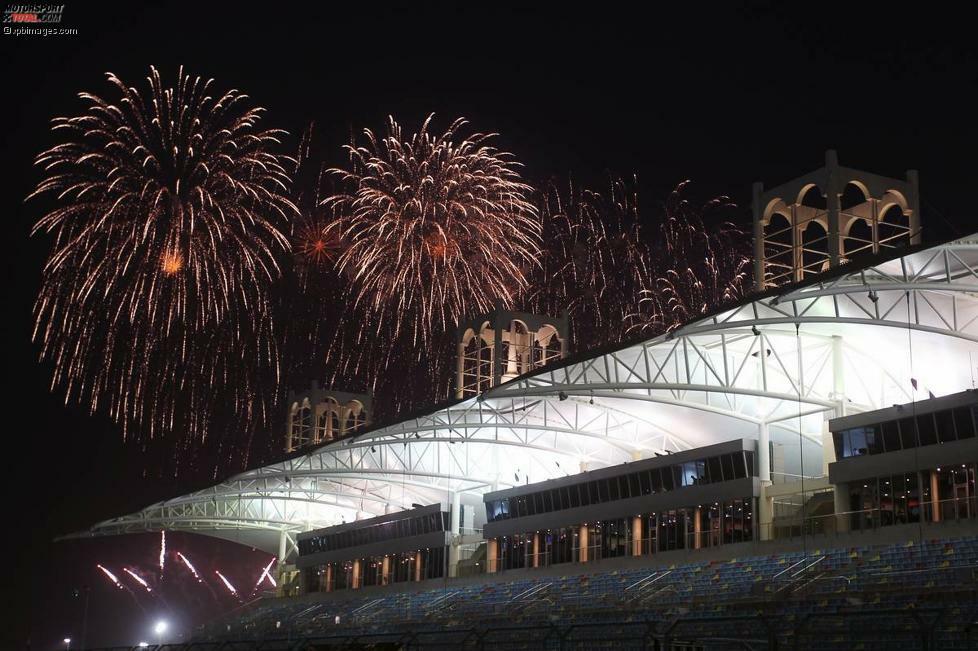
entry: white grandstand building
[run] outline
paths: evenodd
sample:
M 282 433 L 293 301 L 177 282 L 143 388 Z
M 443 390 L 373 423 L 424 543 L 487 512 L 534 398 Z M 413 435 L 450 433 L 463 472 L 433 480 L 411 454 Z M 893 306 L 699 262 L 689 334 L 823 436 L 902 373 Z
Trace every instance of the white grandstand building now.
M 495 539 L 485 533 L 484 497 L 515 495 L 549 479 L 570 482 L 581 473 L 648 461 L 649 467 L 725 441 L 746 441 L 755 481 L 752 540 L 777 537 L 776 520 L 789 517 L 792 503 L 803 509 L 815 492 L 831 493 L 835 515 L 853 511 L 846 482 L 830 482 L 830 465 L 840 461 L 829 421 L 974 390 L 978 357 L 978 235 L 932 245 L 921 245 L 916 175 L 898 181 L 840 167 L 830 151 L 825 168 L 769 191 L 755 187 L 756 293 L 661 336 L 567 356 L 566 325 L 558 319 L 498 312 L 459 331 L 458 400 L 394 424 L 372 427 L 359 410 L 364 400 L 345 395 L 342 414 L 358 413 L 354 428 L 338 423 L 313 400 L 309 422 L 290 413 L 288 458 L 228 478 L 209 488 L 154 504 L 137 512 L 99 523 L 80 537 L 175 529 L 233 540 L 277 554 L 283 573 L 292 567 L 310 531 L 344 531 L 362 522 L 438 504 L 445 517 L 448 575 L 483 542 L 490 572 L 501 555 Z M 695 504 L 688 529 L 698 536 L 707 529 Z M 918 490 L 917 506 L 950 498 L 935 488 L 927 497 Z M 641 541 L 639 514 L 629 540 Z M 978 445 L 960 430 L 963 450 Z M 971 453 L 971 496 L 974 503 L 973 465 L 978 453 Z M 824 203 L 808 200 L 814 190 Z M 476 503 L 475 515 L 461 508 Z

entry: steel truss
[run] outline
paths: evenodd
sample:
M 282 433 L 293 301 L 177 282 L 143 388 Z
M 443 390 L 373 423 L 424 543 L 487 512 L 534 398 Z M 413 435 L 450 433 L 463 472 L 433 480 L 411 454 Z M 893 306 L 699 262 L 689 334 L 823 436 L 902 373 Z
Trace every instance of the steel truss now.
M 966 388 L 978 351 L 978 241 L 960 240 L 861 267 L 843 266 L 830 277 L 768 293 L 655 338 L 581 360 L 553 365 L 427 415 L 330 443 L 305 454 L 236 475 L 212 487 L 153 505 L 136 513 L 101 523 L 81 535 L 103 535 L 168 528 L 225 536 L 227 530 L 295 533 L 331 524 L 451 499 L 453 492 L 474 493 L 555 477 L 665 452 L 696 447 L 772 429 L 822 445 L 825 416 L 880 407 L 924 397 L 918 390 L 944 394 Z M 933 360 L 936 353 L 958 361 L 951 365 Z

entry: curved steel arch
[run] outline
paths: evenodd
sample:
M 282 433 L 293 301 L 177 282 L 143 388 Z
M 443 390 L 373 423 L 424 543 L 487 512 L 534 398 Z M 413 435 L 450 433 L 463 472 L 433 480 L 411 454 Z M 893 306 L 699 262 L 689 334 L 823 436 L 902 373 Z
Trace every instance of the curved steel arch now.
M 439 499 L 451 490 L 480 493 L 492 486 L 506 486 L 515 469 L 522 478 L 545 479 L 559 474 L 553 462 L 571 457 L 601 466 L 632 460 L 632 454 L 692 447 L 718 438 L 706 425 L 696 424 L 696 414 L 749 426 L 795 428 L 809 440 L 821 440 L 821 426 L 816 430 L 805 418 L 896 403 L 908 395 L 906 363 L 898 355 L 861 358 L 860 345 L 902 328 L 911 339 L 896 344 L 907 357 L 912 337 L 933 337 L 957 352 L 978 352 L 978 242 L 960 240 L 859 267 L 842 267 L 809 283 L 771 292 L 691 322 L 673 332 L 579 360 L 559 363 L 426 415 L 367 432 L 228 479 L 213 487 L 95 525 L 85 536 L 176 527 L 208 533 L 236 529 L 292 533 L 329 524 L 343 516 L 378 513 L 382 508 L 408 508 L 412 499 Z M 664 408 L 690 416 L 682 422 L 691 432 L 655 429 Z M 264 481 L 269 494 L 248 496 L 251 483 Z M 939 383 L 942 370 L 919 370 L 913 372 Z M 505 451 L 515 446 L 527 452 L 515 460 Z M 328 491 L 314 488 L 312 482 L 334 482 Z M 391 499 L 385 502 L 376 493 L 386 490 Z M 574 396 L 597 398 L 586 405 Z M 532 397 L 531 405 L 517 403 Z

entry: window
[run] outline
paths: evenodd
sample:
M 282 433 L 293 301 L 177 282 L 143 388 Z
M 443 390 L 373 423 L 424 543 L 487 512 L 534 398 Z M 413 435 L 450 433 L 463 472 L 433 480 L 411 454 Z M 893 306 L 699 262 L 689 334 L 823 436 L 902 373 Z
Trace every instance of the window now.
M 882 423 L 882 431 L 884 450 L 887 452 L 899 451 L 902 447 L 900 441 L 899 430 L 896 421 L 889 421 Z
M 747 472 L 748 476 L 756 476 L 757 471 L 755 463 L 755 456 L 753 451 L 744 451 L 744 458 L 746 462 Z M 735 472 L 740 478 L 741 464 L 737 463 L 735 467 Z
M 650 472 L 643 472 L 639 474 L 639 479 L 640 485 L 641 495 L 648 495 L 652 493 L 651 476 Z
M 629 492 L 629 497 L 636 497 L 642 495 L 640 483 L 640 474 L 638 473 L 633 473 L 628 476 Z M 644 474 L 648 473 L 640 473 Z
M 727 478 L 732 478 L 732 464 L 729 463 L 730 455 L 724 455 L 721 457 L 711 457 L 707 462 L 707 466 L 709 474 L 710 483 L 723 481 Z M 726 459 L 729 465 L 730 465 L 729 472 L 723 472 L 722 465 L 722 459 Z
M 924 414 L 916 417 L 919 445 L 923 446 L 935 444 L 937 440 L 937 428 L 935 424 L 935 414 Z M 949 423 L 947 427 L 951 426 Z
M 724 479 L 734 479 L 733 460 L 733 454 L 725 454 L 720 457 L 720 462 L 723 466 L 723 475 Z
M 614 501 L 620 499 L 619 484 L 618 477 L 613 477 L 606 481 L 608 486 L 609 494 L 609 500 Z
M 912 418 L 904 418 L 899 421 L 899 425 L 902 447 L 904 449 L 909 449 L 917 447 L 917 434 L 915 424 L 915 420 Z
M 669 466 L 661 469 L 662 489 L 665 491 L 670 491 L 674 489 L 675 485 L 674 479 L 676 474 L 672 471 L 677 470 L 678 467 L 673 466 Z
M 959 407 L 954 410 L 954 419 L 957 431 L 957 437 L 960 439 L 973 438 L 975 435 L 975 428 L 972 416 L 972 410 L 967 407 Z
M 590 499 L 590 504 L 599 504 L 601 500 L 599 493 L 598 485 L 598 481 L 592 481 L 588 483 L 588 491 Z
M 579 491 L 579 485 L 574 485 L 569 487 L 568 491 L 569 493 L 569 508 L 575 508 L 581 506 Z
M 650 470 L 650 477 L 652 493 L 658 493 L 663 491 L 663 482 L 661 469 L 656 468 Z
M 744 479 L 747 475 L 747 468 L 744 464 L 744 452 L 733 452 L 734 464 L 734 479 Z M 750 452 L 746 453 L 750 455 Z

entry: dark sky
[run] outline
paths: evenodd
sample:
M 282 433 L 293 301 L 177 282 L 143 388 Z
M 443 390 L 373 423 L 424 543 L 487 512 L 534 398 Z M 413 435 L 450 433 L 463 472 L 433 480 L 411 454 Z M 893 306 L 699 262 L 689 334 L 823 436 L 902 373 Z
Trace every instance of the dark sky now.
M 7 228 L 5 340 L 8 344 L 8 423 L 4 453 L 8 474 L 6 540 L 14 542 L 14 578 L 3 586 L 17 595 L 1 648 L 50 648 L 78 623 L 78 600 L 71 597 L 73 587 L 93 585 L 89 642 L 122 642 L 108 630 L 121 614 L 134 623 L 118 635 L 145 629 L 151 616 L 122 604 L 94 573 L 93 558 L 138 563 L 153 540 L 52 545 L 51 537 L 185 490 L 195 478 L 163 479 L 141 471 L 153 463 L 152 452 L 121 442 L 119 433 L 106 419 L 89 417 L 47 390 L 50 369 L 36 363 L 36 348 L 30 343 L 31 307 L 48 242 L 27 236 L 38 209 L 21 201 L 39 178 L 31 157 L 52 142 L 47 120 L 82 110 L 77 91 L 111 92 L 102 74 L 109 70 L 138 85 L 152 63 L 172 78 L 181 63 L 192 73 L 215 78 L 220 88 L 239 87 L 268 109 L 268 123 L 296 133 L 315 119 L 323 142 L 339 148 L 351 130 L 380 125 L 388 113 L 409 126 L 433 111 L 446 121 L 462 114 L 478 129 L 500 132 L 500 144 L 526 164 L 526 176 L 534 181 L 567 176 L 597 185 L 608 171 L 638 174 L 651 198 L 658 199 L 679 181 L 692 178 L 700 195 L 729 194 L 747 210 L 751 181 L 775 184 L 820 166 L 826 148 L 838 148 L 842 164 L 901 177 L 907 168 L 920 169 L 926 239 L 936 239 L 978 230 L 972 209 L 978 136 L 975 122 L 978 68 L 974 36 L 963 15 L 905 10 L 889 3 L 857 15 L 843 6 L 807 3 L 805 15 L 786 14 L 783 2 L 719 9 L 702 4 L 683 11 L 662 3 L 644 3 L 651 11 L 603 2 L 584 7 L 574 3 L 505 9 L 499 3 L 382 5 L 369 2 L 279 3 L 264 6 L 236 3 L 67 2 L 64 25 L 80 29 L 77 37 L 0 37 L 3 92 L 0 149 L 3 154 L 2 212 Z

